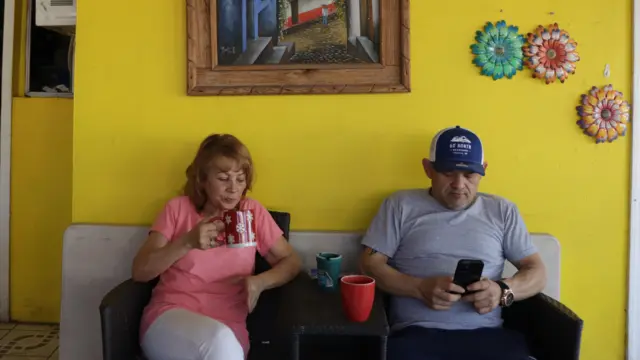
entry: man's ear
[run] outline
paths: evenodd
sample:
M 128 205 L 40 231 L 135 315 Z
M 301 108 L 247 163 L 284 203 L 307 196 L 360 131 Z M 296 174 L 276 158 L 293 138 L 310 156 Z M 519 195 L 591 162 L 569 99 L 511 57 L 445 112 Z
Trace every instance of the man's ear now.
M 422 161 L 424 172 L 425 170 L 425 173 L 429 179 L 433 179 L 433 175 L 435 171 L 435 170 L 433 167 L 433 165 L 429 159 L 424 158 Z

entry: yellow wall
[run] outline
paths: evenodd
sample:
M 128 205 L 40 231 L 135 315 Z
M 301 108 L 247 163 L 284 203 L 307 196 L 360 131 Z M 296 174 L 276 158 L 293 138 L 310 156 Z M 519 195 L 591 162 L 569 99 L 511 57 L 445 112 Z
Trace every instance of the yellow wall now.
M 80 2 L 77 42 L 73 177 L 72 221 L 129 224 L 149 224 L 163 202 L 176 193 L 184 179 L 184 171 L 200 140 L 210 132 L 232 132 L 248 143 L 257 164 L 258 180 L 253 195 L 269 207 L 291 211 L 295 229 L 364 229 L 383 197 L 396 189 L 428 186 L 419 162 L 427 153 L 430 138 L 442 127 L 458 124 L 475 129 L 485 141 L 489 168 L 482 189 L 508 197 L 518 204 L 531 231 L 551 233 L 562 242 L 562 300 L 586 320 L 582 360 L 622 359 L 624 354 L 629 176 L 629 137 L 611 144 L 597 145 L 577 129 L 575 109 L 579 96 L 593 85 L 611 83 L 630 96 L 631 62 L 631 0 L 610 0 L 605 7 L 595 0 L 540 1 L 535 4 L 502 0 L 491 2 L 412 1 L 412 94 L 404 95 L 261 97 L 185 97 L 186 49 L 186 18 L 184 1 L 116 0 L 108 2 L 90 1 Z M 503 19 L 520 26 L 524 34 L 539 25 L 557 21 L 577 39 L 581 60 L 576 74 L 564 84 L 544 85 L 523 71 L 513 80 L 491 81 L 472 66 L 469 48 L 475 33 L 486 21 Z M 602 77 L 605 64 L 611 64 L 611 79 Z
M 72 99 L 40 99 L 14 98 L 13 105 L 12 141 L 11 206 L 11 318 L 17 321 L 58 322 L 59 318 L 61 275 L 62 234 L 71 221 L 72 127 Z
M 16 321 L 41 322 L 59 322 L 61 276 L 62 234 L 71 221 L 71 188 L 73 99 L 44 99 L 23 97 L 24 90 L 26 25 L 26 1 L 16 0 L 16 28 L 14 62 L 14 94 L 12 128 L 11 215 L 11 245 L 10 317 Z

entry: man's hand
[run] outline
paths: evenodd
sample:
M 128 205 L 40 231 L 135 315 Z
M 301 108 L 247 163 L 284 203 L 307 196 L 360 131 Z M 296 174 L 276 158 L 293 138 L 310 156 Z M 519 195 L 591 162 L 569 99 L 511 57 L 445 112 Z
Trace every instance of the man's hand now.
M 463 301 L 471 302 L 479 314 L 487 314 L 496 308 L 499 304 L 502 291 L 499 285 L 495 282 L 485 278 L 468 286 L 467 289 L 468 292 L 475 292 L 463 296 Z
M 436 310 L 448 310 L 454 302 L 460 300 L 461 296 L 465 291 L 463 288 L 453 283 L 453 277 L 430 277 L 421 280 L 418 286 L 419 296 L 429 308 Z

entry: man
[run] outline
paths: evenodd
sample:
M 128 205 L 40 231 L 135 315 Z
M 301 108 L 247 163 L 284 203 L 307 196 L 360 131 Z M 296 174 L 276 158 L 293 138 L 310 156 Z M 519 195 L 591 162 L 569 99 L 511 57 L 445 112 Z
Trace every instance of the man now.
M 380 288 L 392 295 L 389 314 L 392 334 L 389 340 L 388 360 L 502 360 L 529 360 L 527 345 L 521 335 L 502 328 L 501 308 L 539 293 L 544 288 L 546 281 L 545 267 L 514 204 L 500 197 L 478 192 L 478 185 L 485 174 L 486 164 L 480 139 L 472 131 L 458 127 L 441 130 L 432 141 L 429 159 L 423 159 L 423 167 L 432 184 L 430 188 L 400 191 L 385 200 L 363 239 L 364 251 L 361 262 L 363 270 L 375 279 Z M 478 259 L 484 262 L 483 278 L 465 289 L 451 282 L 459 259 Z M 505 258 L 519 270 L 512 278 L 501 279 Z

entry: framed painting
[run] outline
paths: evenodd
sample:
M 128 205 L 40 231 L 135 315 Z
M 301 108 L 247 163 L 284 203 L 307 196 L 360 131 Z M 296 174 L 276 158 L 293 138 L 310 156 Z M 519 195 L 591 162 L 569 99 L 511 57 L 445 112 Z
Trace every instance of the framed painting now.
M 187 0 L 188 95 L 261 95 L 294 94 L 381 93 L 410 92 L 409 0 Z

